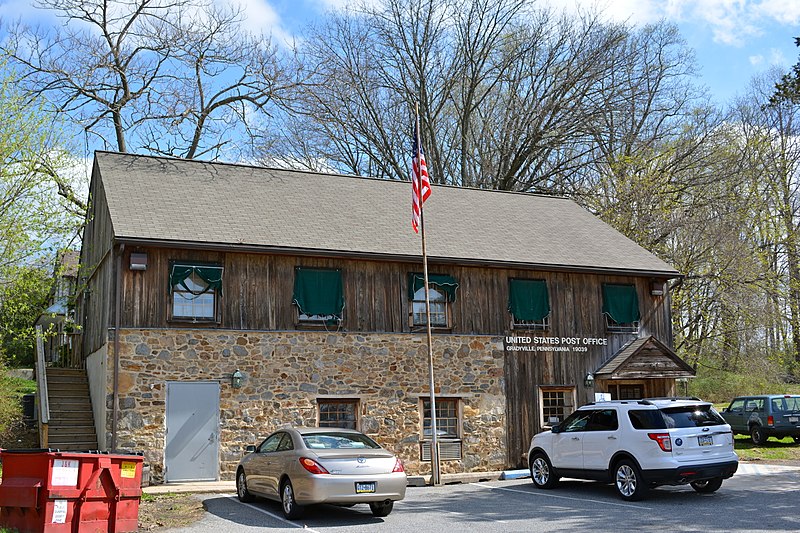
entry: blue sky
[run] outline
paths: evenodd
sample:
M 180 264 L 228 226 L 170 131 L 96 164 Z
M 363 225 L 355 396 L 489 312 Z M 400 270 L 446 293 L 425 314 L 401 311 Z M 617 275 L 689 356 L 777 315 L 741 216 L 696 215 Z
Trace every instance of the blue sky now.
M 738 93 L 743 92 L 752 77 L 775 65 L 786 71 L 797 61 L 799 49 L 794 44 L 794 36 L 800 36 L 800 0 L 536 0 L 541 4 L 569 10 L 597 7 L 607 19 L 640 24 L 665 19 L 677 24 L 688 43 L 695 51 L 700 66 L 701 82 L 708 86 L 718 103 L 726 103 Z M 348 0 L 212 0 L 219 3 L 239 3 L 246 9 L 248 29 L 270 33 L 277 38 L 286 39 L 300 34 L 304 25 L 318 18 L 328 9 L 345 9 Z M 0 0 L 0 16 L 4 19 L 21 17 L 30 22 L 46 22 L 48 17 L 33 9 L 31 0 Z

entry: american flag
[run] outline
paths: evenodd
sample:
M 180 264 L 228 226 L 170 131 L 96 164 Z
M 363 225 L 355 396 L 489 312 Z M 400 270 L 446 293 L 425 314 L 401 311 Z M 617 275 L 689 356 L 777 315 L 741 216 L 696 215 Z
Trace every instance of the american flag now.
M 413 187 L 412 210 L 412 227 L 416 234 L 419 232 L 419 228 L 422 206 L 431 194 L 431 188 L 425 159 L 421 144 L 419 118 L 417 117 L 415 121 L 413 140 L 412 169 L 412 183 Z

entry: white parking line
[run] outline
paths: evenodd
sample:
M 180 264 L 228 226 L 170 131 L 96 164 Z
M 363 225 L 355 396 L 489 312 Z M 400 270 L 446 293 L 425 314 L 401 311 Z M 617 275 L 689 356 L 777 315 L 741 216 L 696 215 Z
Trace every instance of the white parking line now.
M 471 485 L 490 490 L 502 490 L 530 495 L 543 496 L 553 498 L 562 499 L 585 502 L 587 501 L 604 505 L 618 506 L 628 508 L 634 508 L 650 510 L 653 509 L 650 507 L 627 503 L 620 503 L 601 500 L 597 500 L 586 498 L 579 498 L 557 495 L 542 491 L 520 490 L 507 487 L 496 487 L 485 485 L 478 483 L 471 483 Z
M 749 463 L 740 462 L 737 471 L 735 475 L 769 475 L 800 471 L 800 467 L 795 466 Z
M 239 501 L 237 497 L 233 496 L 225 496 L 228 498 L 242 505 L 244 505 L 276 519 L 284 523 L 296 528 L 301 528 L 311 533 L 320 533 L 319 531 L 309 528 L 305 525 L 298 524 L 290 521 L 276 514 L 261 508 L 253 504 L 243 502 Z

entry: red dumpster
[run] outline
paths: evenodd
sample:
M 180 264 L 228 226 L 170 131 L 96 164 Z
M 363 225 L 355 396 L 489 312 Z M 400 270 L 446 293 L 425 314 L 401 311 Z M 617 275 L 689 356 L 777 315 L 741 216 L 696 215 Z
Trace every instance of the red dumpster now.
M 139 454 L 111 454 L 96 452 L 62 452 L 44 449 L 40 450 L 0 450 L 3 468 L 0 489 L 0 526 L 17 529 L 21 532 L 44 532 L 48 533 L 75 532 L 133 532 L 137 530 L 143 457 Z

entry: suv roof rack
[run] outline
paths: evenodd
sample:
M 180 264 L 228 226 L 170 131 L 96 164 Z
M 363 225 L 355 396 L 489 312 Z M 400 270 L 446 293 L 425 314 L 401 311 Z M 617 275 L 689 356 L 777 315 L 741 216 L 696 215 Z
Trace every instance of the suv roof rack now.
M 670 396 L 666 397 L 659 397 L 647 398 L 653 400 L 670 400 L 677 401 L 681 400 L 690 401 L 705 401 L 700 398 L 695 396 Z

